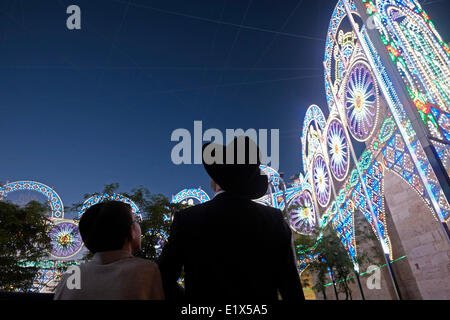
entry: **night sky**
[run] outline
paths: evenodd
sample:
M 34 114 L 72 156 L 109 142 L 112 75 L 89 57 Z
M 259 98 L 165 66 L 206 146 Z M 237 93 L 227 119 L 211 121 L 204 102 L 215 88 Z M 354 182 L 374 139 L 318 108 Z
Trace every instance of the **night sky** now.
M 300 135 L 304 114 L 308 106 L 314 103 L 326 110 L 322 65 L 327 28 L 336 0 L 277 1 L 261 0 L 146 1 L 142 0 L 59 0 L 1 0 L 0 5 L 0 124 L 3 135 L 0 162 L 0 181 L 35 180 L 49 185 L 57 191 L 66 206 L 81 201 L 85 193 L 100 192 L 105 184 L 120 182 L 122 192 L 143 185 L 153 193 L 162 193 L 169 197 L 182 189 L 201 186 L 211 195 L 208 176 L 201 165 L 174 165 L 170 158 L 171 150 L 176 143 L 170 141 L 171 132 L 180 127 L 193 132 L 193 120 L 203 120 L 203 129 L 217 128 L 224 132 L 228 128 L 280 128 L 280 169 L 287 177 L 302 171 Z M 450 40 L 450 1 L 430 1 L 420 1 L 445 40 Z M 81 30 L 66 29 L 66 8 L 72 3 L 81 7 Z

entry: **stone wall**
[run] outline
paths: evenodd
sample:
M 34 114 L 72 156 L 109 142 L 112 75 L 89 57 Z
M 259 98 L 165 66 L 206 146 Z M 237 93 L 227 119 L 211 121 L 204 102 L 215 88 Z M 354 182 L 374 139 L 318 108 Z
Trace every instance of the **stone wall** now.
M 393 235 L 394 254 L 403 254 L 407 255 L 408 268 L 404 268 L 398 271 L 400 279 L 400 286 L 406 298 L 421 299 L 450 299 L 450 246 L 439 221 L 434 216 L 423 200 L 405 181 L 392 171 L 386 170 L 384 183 L 385 197 L 391 221 L 388 221 L 388 231 Z

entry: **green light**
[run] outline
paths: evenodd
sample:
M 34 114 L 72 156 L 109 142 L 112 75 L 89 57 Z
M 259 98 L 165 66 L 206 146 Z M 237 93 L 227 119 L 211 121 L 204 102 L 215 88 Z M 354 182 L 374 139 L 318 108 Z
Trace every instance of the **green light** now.
M 391 260 L 391 264 L 402 259 L 406 258 L 407 256 L 405 255 L 403 256 L 398 258 L 392 261 Z M 372 272 L 383 267 L 387 266 L 387 264 L 385 264 L 381 266 L 371 270 L 370 272 Z M 345 281 L 347 281 L 354 278 L 354 276 L 345 279 Z M 333 284 L 332 282 L 329 283 L 325 285 L 324 286 L 324 287 L 329 286 Z M 362 276 L 368 273 L 369 272 L 363 272 L 365 273 L 360 273 L 360 276 Z M 303 290 L 305 291 L 309 291 L 314 289 L 312 288 L 308 289 Z M 344 279 L 337 282 L 336 283 L 344 282 Z

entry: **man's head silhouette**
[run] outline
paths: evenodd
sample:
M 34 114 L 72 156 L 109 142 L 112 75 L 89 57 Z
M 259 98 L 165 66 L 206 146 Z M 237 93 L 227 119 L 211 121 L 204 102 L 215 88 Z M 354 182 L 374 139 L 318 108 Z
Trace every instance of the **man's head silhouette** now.
M 262 197 L 267 192 L 268 184 L 267 175 L 261 174 L 260 167 L 260 151 L 256 143 L 247 136 L 239 136 L 226 146 L 220 145 L 213 143 L 208 143 L 203 146 L 203 164 L 207 172 L 216 184 L 222 189 L 228 192 L 244 198 L 255 199 Z

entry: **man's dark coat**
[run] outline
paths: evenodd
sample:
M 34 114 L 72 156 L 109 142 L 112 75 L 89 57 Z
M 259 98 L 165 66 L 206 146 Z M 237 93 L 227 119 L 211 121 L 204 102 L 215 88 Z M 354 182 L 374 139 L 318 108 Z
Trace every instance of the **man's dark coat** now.
M 278 299 L 278 291 L 284 300 L 303 300 L 304 296 L 296 266 L 291 241 L 291 232 L 280 210 L 259 204 L 251 200 L 237 197 L 226 192 L 218 194 L 213 200 L 186 209 L 176 213 L 172 225 L 169 239 L 163 250 L 159 260 L 159 265 L 162 276 L 166 299 L 182 298 L 177 282 L 184 266 L 185 291 L 184 298 L 188 300 L 205 301 L 239 300 L 270 301 Z

